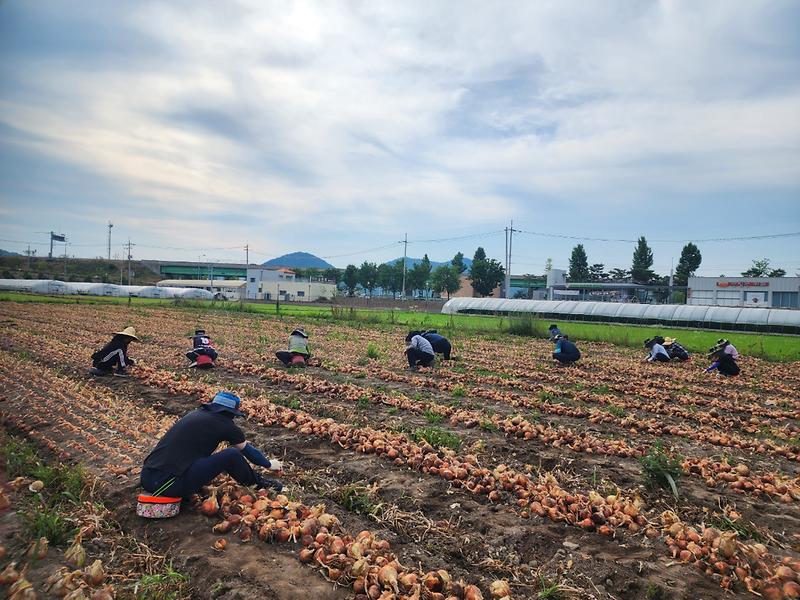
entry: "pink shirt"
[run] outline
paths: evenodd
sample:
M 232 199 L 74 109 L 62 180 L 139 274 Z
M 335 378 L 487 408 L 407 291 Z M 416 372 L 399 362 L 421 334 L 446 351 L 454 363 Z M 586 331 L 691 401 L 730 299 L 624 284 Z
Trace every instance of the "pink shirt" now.
M 738 359 L 739 358 L 739 354 L 737 350 L 732 344 L 728 344 L 725 348 L 723 353 L 728 354 L 734 359 Z

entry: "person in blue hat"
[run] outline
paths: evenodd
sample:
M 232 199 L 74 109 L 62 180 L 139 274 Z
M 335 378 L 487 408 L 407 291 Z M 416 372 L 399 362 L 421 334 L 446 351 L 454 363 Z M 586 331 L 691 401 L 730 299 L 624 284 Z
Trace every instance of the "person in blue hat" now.
M 233 421 L 234 417 L 244 415 L 239 411 L 240 400 L 236 395 L 226 392 L 218 392 L 212 401 L 189 413 L 177 421 L 161 438 L 154 449 L 145 459 L 140 479 L 142 487 L 153 495 L 158 496 L 189 498 L 221 473 L 229 473 L 239 484 L 261 488 L 271 487 L 279 491 L 284 487 L 279 481 L 264 478 L 252 468 L 251 463 L 279 473 L 282 469 L 282 462 L 276 459 L 268 459 L 257 449 L 246 441 L 245 434 Z M 221 442 L 227 442 L 229 447 L 218 452 L 214 452 Z

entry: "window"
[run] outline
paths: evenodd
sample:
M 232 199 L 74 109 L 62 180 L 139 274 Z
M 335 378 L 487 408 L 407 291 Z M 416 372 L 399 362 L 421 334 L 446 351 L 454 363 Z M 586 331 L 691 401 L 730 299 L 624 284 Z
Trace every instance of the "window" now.
M 303 297 L 305 296 L 305 292 L 303 291 L 298 291 L 297 294 L 298 297 Z
M 251 277 L 250 280 L 251 283 L 254 283 L 255 281 L 255 277 Z
M 765 306 L 767 299 L 767 292 L 759 292 L 745 291 L 745 306 Z
M 800 308 L 800 292 L 772 292 L 772 307 L 779 308 Z
M 720 306 L 741 306 L 742 293 L 740 290 L 726 291 L 721 290 L 716 292 L 717 294 L 717 300 L 716 304 Z

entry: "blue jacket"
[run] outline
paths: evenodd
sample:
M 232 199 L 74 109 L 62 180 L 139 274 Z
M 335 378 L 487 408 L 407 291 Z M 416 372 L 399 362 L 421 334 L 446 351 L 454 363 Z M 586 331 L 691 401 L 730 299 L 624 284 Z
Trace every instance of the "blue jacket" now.
M 565 356 L 574 358 L 575 360 L 579 359 L 581 355 L 580 352 L 575 344 L 569 340 L 563 339 L 564 338 L 557 340 L 554 352 L 554 354 L 561 354 Z

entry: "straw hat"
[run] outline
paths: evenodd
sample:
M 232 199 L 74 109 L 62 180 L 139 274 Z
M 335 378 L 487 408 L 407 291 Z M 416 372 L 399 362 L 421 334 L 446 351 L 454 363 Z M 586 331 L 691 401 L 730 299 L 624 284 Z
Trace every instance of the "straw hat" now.
M 134 339 L 138 341 L 140 340 L 136 335 L 135 327 L 129 326 L 122 330 L 123 331 L 114 332 L 114 335 L 123 335 Z
M 675 339 L 670 337 L 666 337 L 664 340 L 663 344 L 666 345 L 672 345 L 675 341 Z

